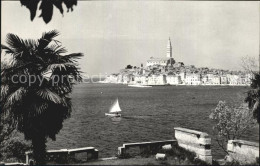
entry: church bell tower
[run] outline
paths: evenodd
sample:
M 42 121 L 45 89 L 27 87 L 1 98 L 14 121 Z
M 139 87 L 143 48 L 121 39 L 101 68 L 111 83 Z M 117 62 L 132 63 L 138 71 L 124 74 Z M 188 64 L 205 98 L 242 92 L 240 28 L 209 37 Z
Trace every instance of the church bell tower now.
M 167 55 L 166 53 L 167 58 L 172 58 L 172 47 L 170 38 L 169 38 L 167 46 Z

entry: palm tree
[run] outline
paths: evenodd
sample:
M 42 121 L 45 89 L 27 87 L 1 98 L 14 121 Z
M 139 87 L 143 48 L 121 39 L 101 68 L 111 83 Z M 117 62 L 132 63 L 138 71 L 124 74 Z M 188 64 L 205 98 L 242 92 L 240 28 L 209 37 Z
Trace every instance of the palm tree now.
M 256 118 L 258 123 L 259 123 L 260 119 L 260 72 L 258 73 L 254 72 L 256 73 L 252 73 L 254 74 L 254 78 L 252 79 L 251 88 L 247 93 L 247 96 L 245 100 L 248 104 L 249 108 L 252 109 L 254 117 Z
M 59 35 L 58 31 L 54 30 L 43 34 L 41 38 L 37 40 L 24 40 L 13 34 L 7 34 L 6 44 L 9 46 L 1 45 L 2 50 L 4 50 L 6 54 L 10 56 L 11 63 L 1 70 L 1 77 L 2 81 L 1 88 L 1 95 L 0 99 L 1 105 L 1 116 L 8 116 L 8 118 L 12 119 L 12 123 L 16 126 L 17 130 L 23 133 L 26 140 L 32 140 L 33 153 L 36 164 L 45 164 L 46 142 L 47 138 L 54 140 L 57 133 L 61 130 L 63 121 L 70 116 L 72 109 L 71 99 L 69 95 L 72 91 L 73 85 L 73 81 L 80 81 L 82 80 L 79 69 L 77 66 L 77 59 L 84 55 L 80 53 L 66 54 L 66 49 L 61 46 L 59 41 L 55 40 L 54 38 Z

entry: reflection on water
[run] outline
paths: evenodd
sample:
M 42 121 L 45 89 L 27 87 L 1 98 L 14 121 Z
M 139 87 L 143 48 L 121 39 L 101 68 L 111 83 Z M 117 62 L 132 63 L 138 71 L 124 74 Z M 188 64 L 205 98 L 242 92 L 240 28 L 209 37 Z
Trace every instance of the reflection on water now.
M 112 117 L 110 118 L 113 124 L 119 124 L 122 119 L 121 117 Z
M 128 116 L 114 117 L 108 117 L 111 121 L 113 124 L 119 124 L 122 119 L 130 119 L 128 120 L 134 119 L 132 120 L 137 119 L 146 119 L 152 116 L 153 115 L 148 116 L 150 115 L 146 116 Z
M 123 143 L 168 140 L 174 138 L 174 127 L 181 127 L 193 129 L 206 132 L 212 137 L 212 153 L 215 158 L 224 154 L 217 144 L 212 133 L 212 128 L 214 124 L 209 118 L 212 109 L 216 107 L 219 100 L 224 100 L 229 103 L 242 102 L 240 97 L 246 95 L 247 88 L 243 87 L 222 87 L 180 86 L 158 86 L 150 88 L 136 88 L 125 85 L 97 84 L 79 84 L 73 91 L 72 97 L 73 109 L 72 116 L 63 123 L 63 128 L 57 136 L 56 141 L 49 141 L 47 145 L 47 149 L 57 149 L 87 147 L 94 147 L 98 149 L 100 153 L 100 157 L 109 157 L 115 155 L 118 147 L 122 146 Z M 122 118 L 109 118 L 105 116 L 117 96 L 119 100 Z M 254 141 L 259 141 L 259 128 L 249 130 L 242 139 Z

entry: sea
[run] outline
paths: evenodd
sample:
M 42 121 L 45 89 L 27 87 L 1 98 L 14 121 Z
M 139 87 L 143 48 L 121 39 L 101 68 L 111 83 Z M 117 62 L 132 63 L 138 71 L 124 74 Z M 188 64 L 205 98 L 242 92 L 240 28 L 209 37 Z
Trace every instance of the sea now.
M 128 143 L 148 141 L 152 141 L 169 140 L 174 138 L 174 127 L 181 127 L 198 130 L 208 133 L 212 139 L 212 144 L 211 148 L 213 157 L 217 159 L 222 158 L 225 154 L 219 147 L 214 138 L 214 134 L 212 129 L 215 123 L 209 117 L 210 113 L 217 105 L 219 101 L 225 101 L 229 104 L 238 104 L 243 102 L 249 87 L 241 86 L 154 86 L 151 88 L 146 88 L 128 87 L 127 85 L 117 84 L 82 83 L 75 86 L 71 95 L 73 106 L 73 111 L 70 118 L 64 121 L 62 129 L 57 136 L 56 141 L 48 140 L 47 149 L 64 149 L 86 147 L 94 147 L 98 149 L 100 157 L 109 157 L 116 156 L 118 147 L 122 146 L 123 143 Z M 105 116 L 112 104 L 118 98 L 122 116 L 116 121 Z M 249 130 L 243 135 L 242 139 L 252 141 L 259 141 L 259 126 Z

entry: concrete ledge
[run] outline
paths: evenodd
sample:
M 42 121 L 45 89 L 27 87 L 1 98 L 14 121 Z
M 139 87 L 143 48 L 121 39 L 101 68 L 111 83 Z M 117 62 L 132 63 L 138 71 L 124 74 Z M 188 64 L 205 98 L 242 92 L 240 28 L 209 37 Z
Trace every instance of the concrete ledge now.
M 164 145 L 169 144 L 171 144 L 176 142 L 176 140 L 167 140 L 163 141 L 158 141 L 144 142 L 131 143 L 127 143 L 123 144 L 122 148 L 123 146 L 124 148 L 127 147 L 137 146 L 141 145 L 154 144 L 166 144 Z
M 196 152 L 196 154 L 201 155 L 205 155 L 206 156 L 213 155 L 211 153 L 211 149 L 207 149 L 199 148 L 191 146 L 184 144 L 179 143 L 178 145 L 181 147 L 182 147 L 189 150 L 189 151 Z
M 208 135 L 207 133 L 201 132 L 194 130 L 187 129 L 183 128 L 174 128 L 175 130 L 175 136 L 178 141 L 180 140 L 180 141 L 192 144 L 201 145 L 210 145 L 211 143 L 211 139 Z
M 167 140 L 163 141 L 156 141 L 144 142 L 130 143 L 126 143 L 121 146 L 122 147 L 118 147 L 118 154 L 119 156 L 123 156 L 129 153 L 129 149 L 132 148 L 139 148 L 139 154 L 148 153 L 155 153 L 162 149 L 162 146 L 171 144 L 170 145 L 172 146 L 177 145 L 177 140 Z
M 46 156 L 46 160 L 49 161 L 68 161 L 66 162 L 72 161 L 85 162 L 89 160 L 98 159 L 98 150 L 93 147 L 83 147 L 85 148 L 69 149 L 51 150 L 47 150 Z M 33 158 L 32 151 L 27 151 L 29 152 L 25 152 L 26 158 L 26 164 L 31 164 L 29 163 L 34 162 Z
M 241 163 L 242 164 L 251 164 L 256 162 L 256 158 L 258 157 L 259 159 L 259 143 L 255 142 L 246 141 L 242 140 L 229 140 L 227 146 L 227 150 L 229 153 L 229 157 L 230 157 L 235 160 Z
M 208 163 L 208 164 L 212 164 L 211 145 L 211 139 L 207 133 L 202 132 L 194 130 L 178 127 L 175 128 L 175 138 L 177 139 L 178 143 L 179 146 L 184 148 L 185 149 L 195 153 L 199 159 L 200 159 Z
M 196 135 L 199 139 L 201 137 L 204 138 L 210 138 L 208 134 L 204 132 L 193 130 L 185 128 L 177 127 L 174 128 L 175 131 L 179 131 L 192 134 L 192 135 Z
M 236 144 L 240 146 L 241 145 L 245 145 L 249 146 L 258 147 L 259 149 L 259 143 L 257 142 L 253 142 L 242 140 L 230 140 L 229 139 L 228 144 Z
M 2 166 L 6 165 L 8 166 L 17 165 L 15 166 L 20 165 L 27 165 L 24 163 L 14 162 L 16 163 L 0 163 L 0 165 L 4 165 Z

